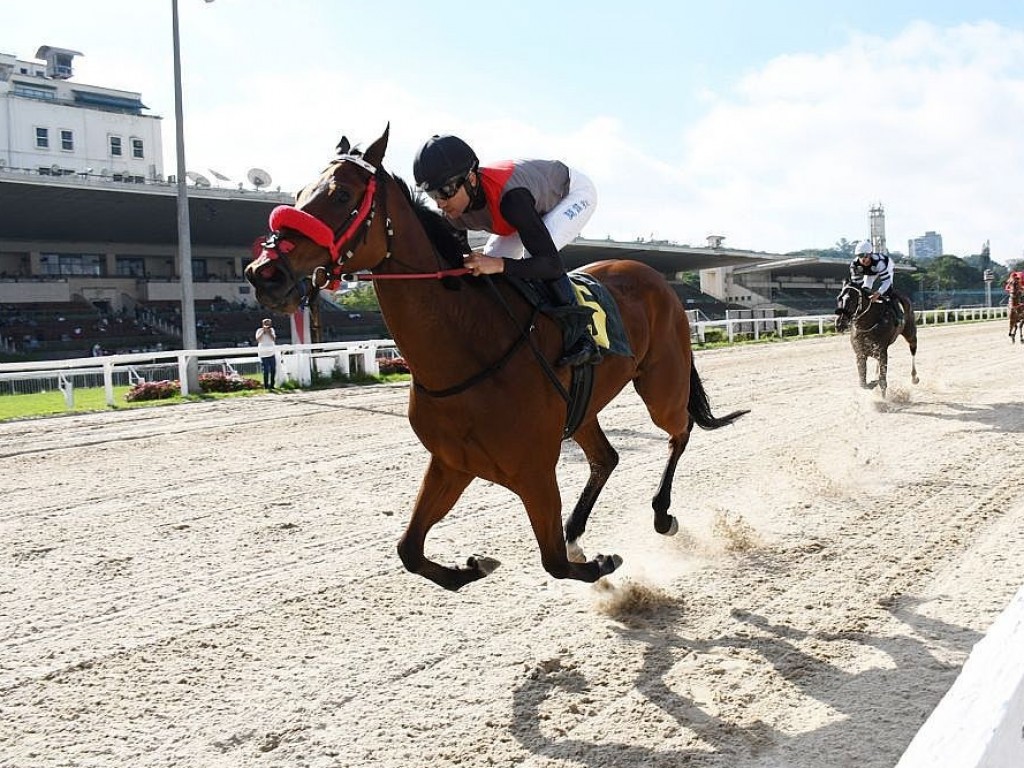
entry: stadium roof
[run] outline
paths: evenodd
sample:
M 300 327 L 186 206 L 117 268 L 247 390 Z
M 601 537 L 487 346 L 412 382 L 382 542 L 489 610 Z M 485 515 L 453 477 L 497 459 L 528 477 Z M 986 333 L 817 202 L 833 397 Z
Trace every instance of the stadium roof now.
M 177 192 L 175 184 L 141 184 L 88 177 L 69 176 L 57 177 L 24 176 L 8 171 L 0 174 L 0 239 L 26 242 L 113 243 L 172 245 L 177 242 Z M 269 213 L 274 207 L 294 201 L 289 194 L 220 188 L 189 187 L 190 228 L 193 245 L 249 249 L 252 242 L 266 232 Z M 759 265 L 779 260 L 778 254 L 717 247 L 694 247 L 663 241 L 626 242 L 578 238 L 562 250 L 563 259 L 570 269 L 604 259 L 636 259 L 666 274 L 722 267 Z M 474 232 L 470 242 L 479 245 L 487 235 Z
M 762 272 L 771 272 L 776 278 L 781 277 L 798 275 L 820 279 L 827 278 L 841 278 L 849 275 L 850 259 L 830 257 L 806 256 L 787 258 L 779 258 L 772 261 L 738 267 L 734 270 L 734 275 L 741 275 Z M 895 261 L 895 269 L 903 271 L 916 271 L 915 267 Z
M 36 176 L 23 180 L 10 172 L 0 174 L 0 237 L 6 240 L 89 243 L 173 244 L 177 242 L 177 207 L 176 186 L 94 180 L 82 181 L 60 178 L 42 182 Z M 275 206 L 293 201 L 293 196 L 276 193 L 189 187 L 190 228 L 193 244 L 248 248 L 255 238 L 265 233 L 270 212 Z
M 573 269 L 591 262 L 606 259 L 632 259 L 644 262 L 658 271 L 666 274 L 741 265 L 752 265 L 779 258 L 773 254 L 724 248 L 694 247 L 656 241 L 646 241 L 630 243 L 607 240 L 592 240 L 579 238 L 562 249 L 561 253 L 568 268 Z

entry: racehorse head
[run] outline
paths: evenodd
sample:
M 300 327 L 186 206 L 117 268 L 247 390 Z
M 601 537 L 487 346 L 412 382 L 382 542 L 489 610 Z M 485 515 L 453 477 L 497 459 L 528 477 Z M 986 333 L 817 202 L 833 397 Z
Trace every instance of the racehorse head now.
M 837 331 L 841 333 L 848 330 L 854 319 L 860 311 L 865 299 L 863 289 L 845 281 L 841 291 L 837 298 L 835 324 Z
M 270 214 L 270 233 L 256 243 L 256 257 L 245 269 L 245 277 L 254 286 L 258 303 L 276 311 L 288 313 L 295 311 L 317 289 L 336 285 L 343 274 L 374 268 L 388 255 L 389 225 L 375 218 L 378 200 L 383 194 L 385 173 L 381 167 L 390 129 L 386 128 L 384 132 L 363 154 L 343 136 L 337 147 L 337 154 L 316 180 L 298 193 L 295 206 L 278 206 Z

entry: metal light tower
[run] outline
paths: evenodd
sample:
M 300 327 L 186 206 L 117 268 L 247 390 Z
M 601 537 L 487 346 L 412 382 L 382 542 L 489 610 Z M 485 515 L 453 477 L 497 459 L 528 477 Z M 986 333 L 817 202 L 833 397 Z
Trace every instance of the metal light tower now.
M 177 185 L 177 221 L 179 264 L 182 300 L 182 342 L 185 352 L 198 349 L 194 299 L 189 208 L 187 195 L 184 141 L 178 6 L 177 0 L 171 0 L 172 8 L 173 55 L 176 133 Z M 186 356 L 185 375 L 181 382 L 183 395 L 199 393 L 198 363 L 194 356 Z
M 870 231 L 870 239 L 875 253 L 886 253 L 885 220 L 884 208 L 880 202 L 869 209 Z

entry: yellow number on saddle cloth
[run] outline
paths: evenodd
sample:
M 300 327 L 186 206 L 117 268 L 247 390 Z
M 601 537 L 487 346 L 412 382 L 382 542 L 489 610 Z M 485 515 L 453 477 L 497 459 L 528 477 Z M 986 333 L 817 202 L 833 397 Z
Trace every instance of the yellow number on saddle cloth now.
M 591 323 L 592 334 L 599 347 L 608 350 L 611 345 L 607 328 L 607 315 L 605 310 L 587 286 L 571 282 L 579 305 L 588 307 L 594 310 Z

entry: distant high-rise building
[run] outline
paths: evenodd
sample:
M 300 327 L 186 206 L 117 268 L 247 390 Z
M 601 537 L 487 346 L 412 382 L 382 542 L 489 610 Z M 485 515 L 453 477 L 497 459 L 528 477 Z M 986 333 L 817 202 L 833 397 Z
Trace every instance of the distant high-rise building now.
M 908 254 L 910 259 L 925 260 L 932 259 L 943 255 L 943 250 L 942 237 L 939 233 L 932 231 L 928 231 L 922 236 L 908 240 Z

